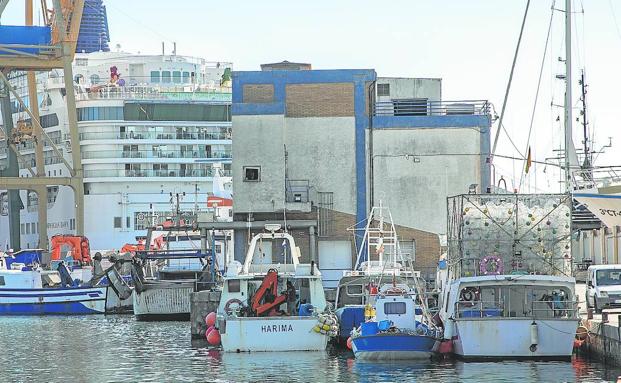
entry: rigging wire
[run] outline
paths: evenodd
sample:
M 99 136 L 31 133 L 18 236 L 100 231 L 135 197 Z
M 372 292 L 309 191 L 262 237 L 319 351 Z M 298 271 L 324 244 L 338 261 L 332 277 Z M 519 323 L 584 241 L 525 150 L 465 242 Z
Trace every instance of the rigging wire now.
M 528 151 L 536 110 L 541 84 L 547 53 L 548 46 L 553 22 L 554 15 L 555 11 L 554 10 L 555 0 L 553 0 L 549 24 L 544 48 L 543 53 L 537 86 L 531 117 L 530 122 L 525 151 L 526 154 Z M 520 171 L 521 175 L 519 185 L 519 190 L 521 190 L 522 185 L 524 178 L 525 173 Z M 525 162 L 529 160 L 526 158 Z
M 495 136 L 494 143 L 491 155 L 492 160 L 495 153 L 500 133 L 500 128 L 504 129 L 502 124 L 504 117 L 507 102 L 512 81 L 517 59 L 522 38 L 527 16 L 530 4 L 530 0 L 528 0 L 526 5 L 522 23 L 520 31 L 513 60 L 509 78 L 506 89 L 500 116 L 498 128 Z

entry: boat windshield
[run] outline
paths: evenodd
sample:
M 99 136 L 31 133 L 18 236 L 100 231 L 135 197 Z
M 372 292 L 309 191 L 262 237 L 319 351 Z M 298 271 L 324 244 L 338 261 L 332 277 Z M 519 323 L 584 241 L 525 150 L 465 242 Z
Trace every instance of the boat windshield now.
M 572 318 L 575 314 L 574 303 L 569 289 L 561 286 L 555 287 L 551 286 L 521 285 L 491 285 L 487 286 L 474 286 L 461 288 L 459 300 L 456 304 L 456 315 L 460 318 L 482 318 L 505 317 L 516 318 L 520 317 L 539 318 Z
M 605 270 L 597 270 L 596 275 L 597 286 L 606 286 L 621 285 L 621 269 L 609 269 Z

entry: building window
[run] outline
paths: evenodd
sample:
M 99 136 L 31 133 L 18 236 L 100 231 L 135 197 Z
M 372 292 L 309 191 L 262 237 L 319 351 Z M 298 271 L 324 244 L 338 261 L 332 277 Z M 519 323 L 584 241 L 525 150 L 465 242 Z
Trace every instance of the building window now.
M 158 71 L 151 71 L 150 74 L 151 82 L 154 83 L 159 83 L 160 81 L 160 72 Z
M 377 92 L 378 96 L 390 96 L 390 84 L 377 84 Z
M 247 167 L 243 167 L 244 181 L 252 182 L 256 182 L 260 181 L 260 169 L 262 169 L 258 166 L 245 166 Z
M 122 217 L 114 217 L 114 223 L 113 227 L 116 228 L 121 228 L 122 226 Z
M 169 71 L 162 71 L 162 83 L 170 83 L 171 81 L 171 72 Z

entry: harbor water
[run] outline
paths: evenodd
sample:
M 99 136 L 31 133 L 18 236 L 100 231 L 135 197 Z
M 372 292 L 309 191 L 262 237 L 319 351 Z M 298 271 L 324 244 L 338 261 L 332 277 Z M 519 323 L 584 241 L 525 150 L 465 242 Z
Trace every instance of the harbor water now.
M 115 382 L 124 381 L 137 382 L 199 381 L 222 382 L 358 382 L 521 382 L 590 382 L 615 381 L 621 374 L 621 369 L 607 367 L 601 364 L 576 357 L 571 361 L 561 362 L 510 361 L 502 362 L 464 362 L 458 361 L 382 363 L 356 361 L 351 353 L 344 351 L 280 353 L 226 354 L 210 349 L 202 342 L 191 342 L 189 322 L 138 322 L 131 316 L 113 316 L 55 317 L 4 317 L 0 319 L 0 382 L 57 382 L 66 381 L 89 382 Z

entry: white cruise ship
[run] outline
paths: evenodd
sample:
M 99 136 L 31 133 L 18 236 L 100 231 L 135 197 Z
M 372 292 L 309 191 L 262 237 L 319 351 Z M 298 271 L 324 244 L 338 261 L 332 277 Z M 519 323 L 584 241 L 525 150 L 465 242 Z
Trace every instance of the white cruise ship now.
M 124 243 L 136 243 L 136 237 L 146 235 L 146 225 L 163 222 L 176 214 L 177 202 L 182 215 L 189 217 L 207 209 L 207 199 L 212 190 L 212 180 L 216 171 L 225 177 L 230 176 L 231 152 L 231 62 L 210 62 L 200 58 L 176 55 L 138 55 L 120 52 L 76 53 L 73 67 L 77 93 L 78 123 L 84 173 L 85 203 L 85 233 L 94 249 L 119 249 Z M 71 162 L 64 84 L 60 72 L 41 73 L 37 76 L 41 121 L 47 133 L 62 152 L 65 159 Z M 48 236 L 75 233 L 73 192 L 68 186 L 48 187 Z M 20 195 L 24 206 L 21 213 L 21 248 L 38 247 L 37 196 L 34 192 L 21 191 Z M 49 146 L 44 147 L 45 168 L 48 176 L 67 176 L 70 172 Z M 8 200 L 6 191 L 0 191 L 0 232 L 8 233 Z M 18 144 L 23 158 L 35 165 L 34 143 L 29 141 Z M 27 96 L 26 76 L 16 75 L 12 80 L 20 93 Z M 17 101 L 12 98 L 14 123 L 28 119 L 28 114 L 19 110 Z M 6 157 L 6 141 L 0 140 L 0 167 Z M 28 170 L 20 163 L 20 176 L 29 176 Z

